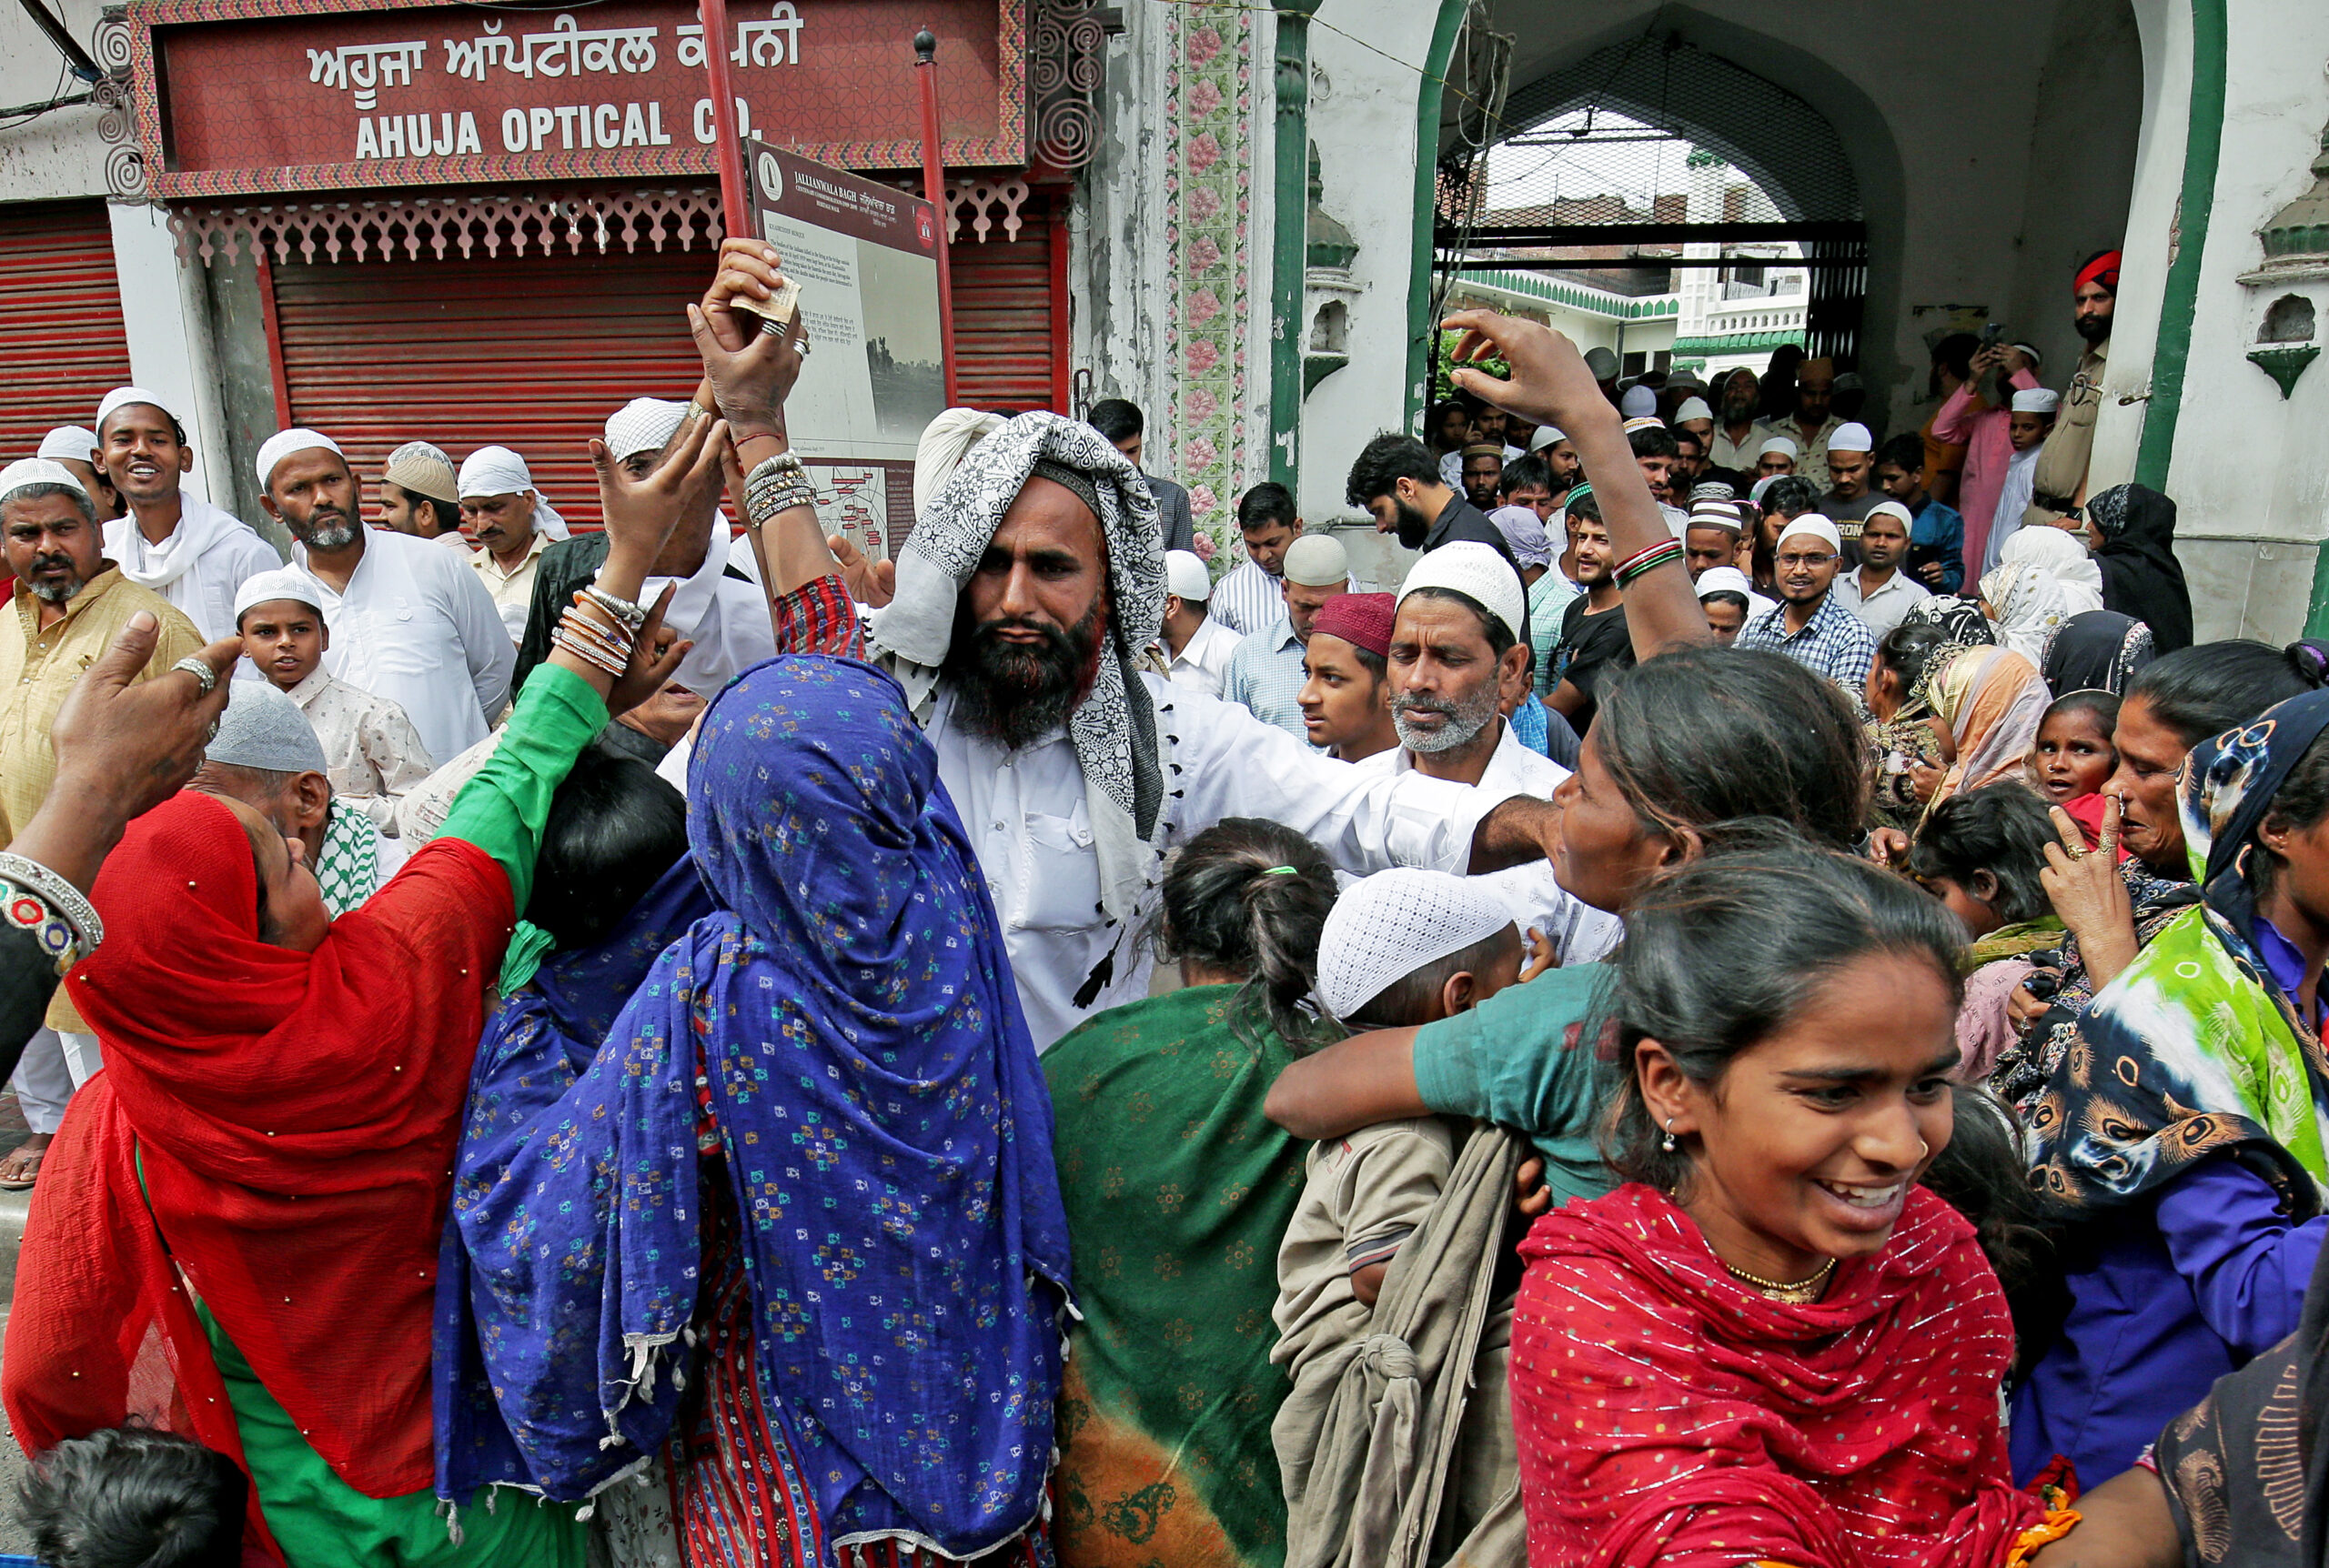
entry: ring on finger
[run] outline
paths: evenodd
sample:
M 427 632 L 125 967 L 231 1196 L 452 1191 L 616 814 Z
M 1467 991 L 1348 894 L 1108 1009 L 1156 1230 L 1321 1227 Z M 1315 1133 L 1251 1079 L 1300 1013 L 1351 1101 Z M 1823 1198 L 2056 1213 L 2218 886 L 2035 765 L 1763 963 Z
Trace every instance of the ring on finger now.
M 198 657 L 189 656 L 176 662 L 171 668 L 172 672 L 182 671 L 193 675 L 198 682 L 200 695 L 207 697 L 216 689 L 218 678 L 217 672 L 208 662 Z

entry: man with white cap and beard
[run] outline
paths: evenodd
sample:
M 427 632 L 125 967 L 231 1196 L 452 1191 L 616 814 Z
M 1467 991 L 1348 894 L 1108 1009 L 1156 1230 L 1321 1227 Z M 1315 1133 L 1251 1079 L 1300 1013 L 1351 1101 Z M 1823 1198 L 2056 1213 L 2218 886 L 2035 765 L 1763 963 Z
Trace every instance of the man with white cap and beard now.
M 506 447 L 489 446 L 477 449 L 462 463 L 458 486 L 465 536 L 474 548 L 469 559 L 497 608 L 513 645 L 522 638 L 527 623 L 539 556 L 551 543 L 570 538 L 570 529 L 535 486 L 522 457 Z
M 1347 555 L 1340 541 L 1322 533 L 1300 535 L 1285 551 L 1282 579 L 1283 609 L 1273 624 L 1243 638 L 1232 654 L 1222 683 L 1222 699 L 1243 705 L 1264 721 L 1307 741 L 1307 729 L 1297 699 L 1307 678 L 1303 668 L 1304 650 L 1317 613 L 1328 601 L 1350 590 Z
M 99 404 L 96 435 L 106 475 L 128 508 L 128 515 L 105 525 L 105 553 L 128 580 L 160 595 L 186 614 L 207 640 L 232 636 L 234 598 L 243 579 L 282 565 L 277 551 L 248 526 L 214 504 L 184 493 L 180 484 L 194 464 L 181 420 L 153 392 L 126 386 L 107 393 Z
M 1213 587 L 1205 562 L 1191 551 L 1175 549 L 1165 554 L 1166 595 L 1160 642 L 1167 661 L 1167 677 L 1176 684 L 1207 696 L 1218 697 L 1232 655 L 1241 640 L 1235 632 L 1211 616 L 1207 607 Z
M 55 427 L 45 434 L 35 456 L 62 465 L 79 481 L 95 504 L 101 525 L 124 515 L 124 504 L 102 466 L 98 443 L 94 432 L 79 426 Z
M 1760 648 L 1777 651 L 1838 684 L 1859 699 L 1876 653 L 1875 636 L 1833 589 L 1840 567 L 1842 541 L 1833 522 L 1819 514 L 1807 512 L 1783 523 L 1776 544 L 1775 576 L 1781 604 L 1749 621 L 1732 646 L 1739 649 Z
M 2011 454 L 1984 545 L 1980 576 L 1985 576 L 2000 563 L 2006 542 L 2034 517 L 2043 525 L 2052 525 L 2057 515 L 2036 506 L 2032 499 L 2038 471 L 2062 406 L 2061 395 L 2043 387 L 2016 390 L 2011 397 L 2007 426 Z
M 731 564 L 721 493 L 714 488 L 691 515 L 681 518 L 656 561 L 643 590 L 650 603 L 668 583 L 675 588 L 663 623 L 693 645 L 672 682 L 704 701 L 718 694 L 737 674 L 776 653 L 765 595 L 756 582 Z M 521 689 L 529 675 L 550 652 L 552 634 L 577 591 L 594 580 L 609 552 L 604 533 L 590 533 L 553 545 L 538 558 L 529 613 L 518 653 L 515 687 Z M 651 473 L 668 447 L 701 412 L 700 404 L 640 397 L 615 411 L 604 423 L 604 440 L 611 458 L 637 478 Z M 657 699 L 615 721 L 650 722 L 662 699 Z
M 1401 745 L 1359 761 L 1357 769 L 1393 777 L 1411 772 L 1480 789 L 1497 798 L 1517 794 L 1549 799 L 1570 770 L 1525 746 L 1502 715 L 1507 706 L 1528 695 L 1529 647 L 1525 640 L 1526 596 L 1518 578 L 1503 558 L 1481 543 L 1459 542 L 1422 556 L 1411 568 L 1399 591 L 1386 662 L 1393 722 Z M 1542 860 L 1487 876 L 1522 929 L 1548 938 L 1565 960 L 1598 957 L 1615 939 L 1618 923 L 1562 892 Z
M 1826 465 L 1828 483 L 1821 511 L 1838 525 L 1841 536 L 1850 546 L 1858 538 L 1857 526 L 1883 498 L 1873 483 L 1873 438 L 1866 425 L 1852 421 L 1839 427 L 1829 437 Z
M 316 580 L 320 609 L 332 629 L 323 665 L 336 678 L 400 706 L 433 759 L 452 758 L 484 737 L 509 700 L 514 649 L 489 593 L 461 555 L 410 535 L 368 528 L 359 520 L 357 482 L 337 444 L 318 431 L 297 428 L 277 433 L 263 445 L 256 461 L 263 507 L 295 537 L 295 564 Z
M 864 633 L 814 514 L 814 494 L 790 447 L 782 405 L 801 364 L 793 334 L 765 335 L 731 314 L 732 298 L 761 299 L 781 284 L 772 249 L 753 240 L 726 241 L 722 272 L 690 321 L 723 417 L 730 419 L 747 478 L 747 526 L 759 534 L 784 650 L 872 657 L 899 680 L 963 821 L 997 908 L 1031 1035 L 1044 1049 L 1093 1012 L 1147 995 L 1153 959 L 1138 934 L 1155 907 L 1164 854 L 1225 816 L 1260 816 L 1295 828 L 1352 871 L 1406 862 L 1461 870 L 1471 859 L 1475 829 L 1499 799 L 1414 774 L 1368 778 L 1230 705 L 1184 690 L 1136 666 L 1162 618 L 1164 552 L 1154 501 L 1128 460 L 1090 426 L 1044 411 L 1019 416 L 980 442 L 923 512 L 896 563 L 895 590 Z

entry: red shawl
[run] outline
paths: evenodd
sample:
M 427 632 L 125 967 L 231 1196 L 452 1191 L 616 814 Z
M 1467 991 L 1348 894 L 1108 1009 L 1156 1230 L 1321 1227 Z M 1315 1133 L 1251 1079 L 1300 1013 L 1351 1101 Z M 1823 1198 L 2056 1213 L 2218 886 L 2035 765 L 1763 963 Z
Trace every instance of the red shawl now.
M 461 840 L 435 839 L 368 904 L 338 919 L 318 951 L 304 955 L 257 940 L 257 871 L 244 828 L 217 800 L 187 791 L 134 822 L 93 890 L 107 938 L 67 979 L 76 1005 L 102 1040 L 106 1067 L 77 1093 L 53 1148 L 27 1226 L 0 1380 L 8 1415 L 28 1452 L 139 1415 L 242 1459 L 220 1378 L 172 1261 L 267 1387 L 338 1475 L 369 1497 L 400 1496 L 431 1485 L 430 1330 L 432 1294 L 460 1113 L 486 999 L 514 920 L 507 874 L 487 853 Z M 153 1211 L 139 1192 L 139 1154 Z
M 1528 1266 L 1517 1307 L 1510 1379 L 1531 1563 L 1541 1568 L 1729 1568 L 1761 1560 L 1820 1568 L 1996 1568 L 2045 1513 L 2038 1499 L 2011 1487 L 1998 1393 L 2014 1347 L 2005 1300 L 1967 1221 L 1921 1187 L 1911 1191 L 1901 1222 L 1882 1253 L 1842 1264 L 1820 1303 L 1780 1304 L 1731 1278 L 1690 1219 L 1655 1190 L 1635 1183 L 1544 1216 L 1523 1244 Z

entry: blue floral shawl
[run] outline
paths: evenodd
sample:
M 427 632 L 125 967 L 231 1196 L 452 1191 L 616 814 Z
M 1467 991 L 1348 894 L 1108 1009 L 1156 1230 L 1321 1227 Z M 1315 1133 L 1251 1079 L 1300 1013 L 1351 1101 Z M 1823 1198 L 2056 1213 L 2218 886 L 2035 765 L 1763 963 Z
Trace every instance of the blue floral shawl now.
M 709 1223 L 699 1177 L 723 1181 L 741 1223 L 763 1404 L 797 1452 L 834 1551 L 884 1538 L 975 1557 L 1035 1522 L 1052 1462 L 1069 1251 L 1052 1157 L 1050 1106 L 977 863 L 897 685 L 857 661 L 804 655 L 756 666 L 707 711 L 691 768 L 691 854 L 715 906 L 661 951 L 579 1078 L 556 1090 L 567 1051 L 519 1023 L 489 1040 L 473 1081 L 452 1221 L 468 1271 L 464 1291 L 448 1268 L 439 1299 L 440 1494 L 458 1497 L 492 1482 L 580 1499 L 640 1466 L 670 1434 Z M 700 1171 L 699 1125 L 706 1108 L 718 1131 L 719 1170 Z

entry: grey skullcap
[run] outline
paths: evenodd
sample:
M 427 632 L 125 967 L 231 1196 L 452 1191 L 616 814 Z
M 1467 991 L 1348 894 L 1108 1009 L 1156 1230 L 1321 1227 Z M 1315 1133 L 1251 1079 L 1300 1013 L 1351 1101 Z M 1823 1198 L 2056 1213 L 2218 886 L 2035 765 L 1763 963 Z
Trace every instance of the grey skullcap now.
M 320 742 L 301 709 L 286 693 L 263 681 L 244 680 L 234 683 L 229 703 L 204 752 L 207 761 L 282 773 L 328 772 L 328 765 Z

